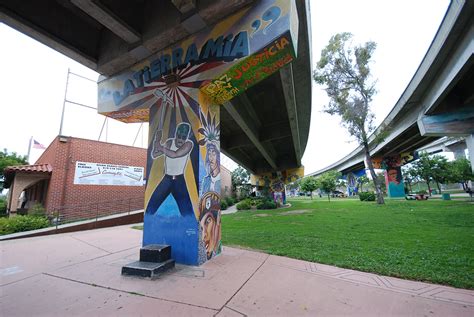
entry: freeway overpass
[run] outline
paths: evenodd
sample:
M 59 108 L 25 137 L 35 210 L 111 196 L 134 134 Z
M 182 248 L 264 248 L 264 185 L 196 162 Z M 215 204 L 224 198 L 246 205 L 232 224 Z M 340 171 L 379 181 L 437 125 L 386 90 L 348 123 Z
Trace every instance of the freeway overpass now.
M 220 252 L 220 170 L 219 155 L 221 151 L 257 175 L 256 182 L 262 181 L 268 184 L 276 200 L 284 200 L 284 184 L 303 174 L 301 160 L 307 144 L 311 113 L 311 74 L 309 0 L 165 0 L 161 1 L 147 0 L 121 1 L 105 0 L 66 0 L 26 1 L 6 0 L 0 4 L 1 21 L 102 74 L 98 84 L 98 109 L 103 115 L 125 122 L 149 122 L 150 127 L 147 168 L 146 207 L 143 244 L 171 244 L 173 258 L 180 263 L 201 264 Z
M 474 19 L 474 1 L 452 1 L 436 35 L 419 67 L 405 90 L 391 111 L 374 133 L 370 139 L 372 158 L 378 161 L 398 161 L 401 153 L 410 153 L 444 136 L 465 136 L 472 166 L 474 167 L 474 88 Z M 337 170 L 345 174 L 356 172 L 365 169 L 363 148 L 360 146 L 345 157 L 321 170 L 308 174 L 308 176 L 316 176 L 330 170 Z M 375 136 L 386 128 L 388 135 L 382 143 L 374 144 Z

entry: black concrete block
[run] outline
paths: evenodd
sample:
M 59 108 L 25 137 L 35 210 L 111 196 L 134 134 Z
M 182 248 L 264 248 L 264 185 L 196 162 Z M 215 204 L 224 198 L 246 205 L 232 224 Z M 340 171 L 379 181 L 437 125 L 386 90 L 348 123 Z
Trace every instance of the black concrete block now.
M 123 267 L 122 268 L 122 275 L 135 276 L 140 277 L 144 277 L 153 279 L 159 276 L 159 274 L 164 272 L 174 267 L 175 265 L 175 260 L 170 259 L 161 263 L 146 262 L 140 261 L 133 262 Z
M 153 245 L 148 245 L 140 249 L 140 261 L 145 262 L 151 262 L 158 263 L 166 261 L 170 259 L 171 257 L 171 246 L 167 245 L 151 244 Z

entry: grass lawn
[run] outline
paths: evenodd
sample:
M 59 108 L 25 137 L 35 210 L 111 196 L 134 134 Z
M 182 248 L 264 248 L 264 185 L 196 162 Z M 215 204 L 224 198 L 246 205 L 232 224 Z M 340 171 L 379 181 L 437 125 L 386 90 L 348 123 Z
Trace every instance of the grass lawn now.
M 371 202 L 362 202 L 352 199 L 331 199 L 330 204 L 325 198 L 312 200 L 308 199 L 289 200 L 293 207 L 276 210 L 257 210 L 240 212 L 222 216 L 222 240 L 224 245 L 245 247 L 264 251 L 268 253 L 364 271 L 415 280 L 420 280 L 466 288 L 474 289 L 474 203 L 466 201 L 450 201 L 434 200 L 422 201 L 386 200 L 386 205 L 379 206 Z

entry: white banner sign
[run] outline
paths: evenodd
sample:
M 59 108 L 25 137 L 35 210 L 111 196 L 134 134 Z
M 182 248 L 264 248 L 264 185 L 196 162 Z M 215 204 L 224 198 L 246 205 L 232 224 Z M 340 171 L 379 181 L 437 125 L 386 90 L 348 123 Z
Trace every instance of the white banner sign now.
M 74 184 L 83 185 L 101 185 L 124 186 L 143 186 L 144 184 L 143 178 L 144 172 L 144 167 L 135 167 L 109 164 L 82 162 L 77 161 L 76 164 L 74 180 Z

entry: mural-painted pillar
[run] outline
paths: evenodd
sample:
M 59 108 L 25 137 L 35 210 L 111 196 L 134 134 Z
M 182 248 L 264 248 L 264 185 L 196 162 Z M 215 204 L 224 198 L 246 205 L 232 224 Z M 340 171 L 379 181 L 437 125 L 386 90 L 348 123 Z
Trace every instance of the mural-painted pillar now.
M 405 152 L 398 155 L 383 158 L 379 157 L 373 158 L 372 160 L 374 168 L 381 169 L 385 169 L 385 177 L 387 192 L 389 196 L 393 198 L 400 197 L 405 197 L 405 188 L 402 175 L 401 166 L 414 161 L 420 157 L 416 151 L 414 152 Z
M 385 171 L 385 179 L 387 190 L 388 196 L 393 198 L 400 197 L 405 197 L 405 190 L 402 173 L 400 166 L 396 166 L 392 167 L 388 167 Z
M 219 109 L 220 105 L 238 95 L 293 61 L 296 57 L 298 24 L 295 1 L 262 0 L 217 23 L 211 30 L 206 29 L 140 62 L 124 72 L 103 80 L 99 84 L 99 113 L 124 122 L 150 122 L 148 150 L 143 245 L 156 244 L 171 244 L 172 256 L 178 263 L 198 265 L 220 253 L 220 130 Z
M 303 177 L 304 173 L 304 166 L 299 168 L 291 169 L 280 171 L 274 172 L 264 173 L 257 175 L 252 174 L 250 178 L 251 184 L 255 186 L 260 187 L 268 188 L 270 198 L 276 203 L 282 205 L 286 204 L 286 185 L 295 181 Z
M 175 88 L 167 86 L 154 92 L 160 97 L 160 102 L 150 109 L 150 127 L 147 169 L 148 180 L 146 188 L 143 245 L 156 244 L 165 244 L 172 245 L 172 258 L 179 263 L 198 265 L 220 252 L 221 248 L 220 237 L 220 170 L 219 106 L 211 106 L 206 96 L 198 92 L 198 98 L 187 100 L 193 105 L 186 107 L 181 103 L 166 98 L 167 90 L 177 90 L 179 83 L 174 82 Z

